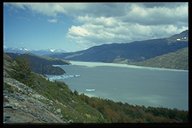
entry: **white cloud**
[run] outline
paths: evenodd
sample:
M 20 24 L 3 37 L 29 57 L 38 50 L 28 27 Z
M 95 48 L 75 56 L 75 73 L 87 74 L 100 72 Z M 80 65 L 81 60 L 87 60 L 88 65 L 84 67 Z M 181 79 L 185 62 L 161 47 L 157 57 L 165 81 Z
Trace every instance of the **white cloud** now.
M 57 23 L 59 21 L 56 19 L 48 19 L 48 22 L 51 23 Z
M 102 17 L 104 16 L 98 17 L 92 17 L 85 15 L 87 16 L 79 16 L 78 15 L 77 20 L 83 23 L 87 22 L 86 23 L 92 22 L 90 23 L 97 25 L 102 25 L 106 27 L 112 27 L 116 25 L 118 25 L 118 20 L 116 18 L 112 17 Z
M 78 26 L 72 26 L 69 30 L 68 34 L 68 38 L 72 39 L 77 43 L 86 43 L 87 47 L 89 47 L 106 43 L 127 43 L 133 41 L 145 40 L 149 39 L 162 38 L 167 37 L 180 32 L 187 29 L 187 27 L 182 27 L 180 28 L 175 25 L 168 24 L 160 25 L 145 25 L 137 23 L 134 23 L 124 22 L 118 19 L 112 18 L 109 19 L 111 20 L 107 20 L 110 18 L 102 18 L 104 17 L 99 18 L 95 18 L 86 16 L 85 18 L 81 17 L 79 17 L 76 19 L 83 21 L 83 24 Z M 110 21 L 111 27 L 107 26 L 107 22 L 106 21 Z
M 79 36 L 77 37 L 81 36 L 79 37 L 84 37 L 92 34 L 86 29 L 82 27 L 78 26 L 72 26 L 69 30 L 69 34 L 73 36 Z
M 143 4 L 127 4 L 127 6 L 122 6 L 122 8 L 118 8 L 116 11 L 122 11 L 122 9 L 127 11 L 124 15 L 104 16 L 99 14 L 91 15 L 90 12 L 85 15 L 81 15 L 76 17 L 76 18 L 81 24 L 77 26 L 73 26 L 69 28 L 68 37 L 72 39 L 78 43 L 84 43 L 88 46 L 98 45 L 106 43 L 119 43 L 124 42 L 124 43 L 133 41 L 160 38 L 168 37 L 174 34 L 179 33 L 184 30 L 188 29 L 188 25 L 187 21 L 188 17 L 188 9 L 187 4 L 178 4 L 177 2 L 177 6 L 169 6 L 165 4 L 164 6 L 158 6 L 154 5 L 150 7 L 146 8 Z M 78 37 L 74 34 L 76 29 L 82 29 L 87 32 L 90 33 L 82 36 Z M 172 4 L 174 3 L 169 3 Z
M 186 23 L 188 18 L 188 8 L 187 4 L 181 4 L 173 8 L 168 6 L 161 6 L 156 7 L 156 6 L 149 8 L 143 7 L 142 4 L 133 4 L 130 10 L 125 16 L 121 17 L 123 21 L 138 23 L 148 25 L 168 24 L 177 24 L 181 21 Z M 172 2 L 171 4 L 173 4 Z
M 146 19 L 150 18 L 158 20 L 157 17 L 162 18 L 168 18 L 172 19 L 177 18 L 187 18 L 188 16 L 188 6 L 187 2 L 181 2 L 179 3 L 156 3 L 158 4 L 150 3 L 8 3 L 8 5 L 14 6 L 14 7 L 22 9 L 29 9 L 37 13 L 38 13 L 49 16 L 56 16 L 61 13 L 66 15 L 78 17 L 79 16 L 85 16 L 87 15 L 93 17 L 118 17 L 127 18 L 131 20 L 131 18 L 136 19 L 141 22 L 142 22 L 142 18 Z
M 56 16 L 61 13 L 62 14 L 69 14 L 81 11 L 82 10 L 87 7 L 87 4 L 81 3 L 7 3 L 7 5 L 9 5 L 13 6 L 17 8 L 24 9 L 28 9 L 33 11 L 37 13 L 49 16 Z
M 24 9 L 28 9 L 34 12 L 51 17 L 53 19 L 49 19 L 48 22 L 53 23 L 58 22 L 57 15 L 60 14 L 71 16 L 77 24 L 69 27 L 67 34 L 67 38 L 72 42 L 79 43 L 82 47 L 87 48 L 95 45 L 99 45 L 105 43 L 112 43 L 129 42 L 138 40 L 142 40 L 154 38 L 161 38 L 170 36 L 174 34 L 179 33 L 184 30 L 188 29 L 188 6 L 187 2 L 179 3 L 101 3 L 44 3 L 12 3 L 11 5 L 17 8 Z

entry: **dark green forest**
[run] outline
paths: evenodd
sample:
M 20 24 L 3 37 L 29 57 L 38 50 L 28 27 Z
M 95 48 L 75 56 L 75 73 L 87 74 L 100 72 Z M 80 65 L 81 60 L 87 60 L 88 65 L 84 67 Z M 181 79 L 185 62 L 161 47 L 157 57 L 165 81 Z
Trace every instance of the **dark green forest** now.
M 56 59 L 41 57 L 31 54 L 20 54 L 10 53 L 6 53 L 10 56 L 15 59 L 16 59 L 17 63 L 19 61 L 19 57 L 21 59 L 28 60 L 28 63 L 33 72 L 34 72 L 44 75 L 44 74 L 51 75 L 61 75 L 65 73 L 65 72 L 62 68 L 58 67 L 51 66 L 54 65 L 64 65 L 69 64 L 68 62 L 58 59 Z

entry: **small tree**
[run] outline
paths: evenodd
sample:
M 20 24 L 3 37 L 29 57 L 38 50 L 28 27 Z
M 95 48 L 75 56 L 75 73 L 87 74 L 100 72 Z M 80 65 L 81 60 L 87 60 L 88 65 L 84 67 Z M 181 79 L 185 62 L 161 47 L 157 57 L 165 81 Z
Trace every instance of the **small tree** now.
M 78 93 L 75 89 L 74 93 L 77 97 Z
M 33 81 L 32 82 L 32 78 L 31 69 L 30 68 L 28 59 L 24 57 L 16 57 L 15 61 L 18 63 L 12 68 L 15 70 L 13 74 L 13 77 L 18 80 L 26 84 L 27 84 L 31 85 Z
M 31 72 L 30 65 L 29 67 L 29 62 L 27 58 L 18 57 L 17 56 L 16 61 L 18 64 L 18 70 L 17 70 L 20 74 L 21 78 L 25 80 L 30 76 Z

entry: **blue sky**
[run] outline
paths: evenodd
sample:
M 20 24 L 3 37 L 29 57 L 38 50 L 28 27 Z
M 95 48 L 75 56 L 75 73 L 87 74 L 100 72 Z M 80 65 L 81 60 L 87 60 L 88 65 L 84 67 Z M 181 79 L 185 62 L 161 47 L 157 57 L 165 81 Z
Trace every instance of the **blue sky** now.
M 4 39 L 4 47 L 10 47 L 14 48 L 19 47 L 23 47 L 29 49 L 62 49 L 66 51 L 76 51 L 85 49 L 97 45 L 113 43 L 128 43 L 132 41 L 150 39 L 167 37 L 181 32 L 188 29 L 188 3 L 181 2 L 179 3 L 4 3 L 4 17 L 3 21 Z
M 71 47 L 75 49 L 79 47 L 76 44 L 72 43 L 67 43 L 67 41 L 65 37 L 69 27 L 73 24 L 71 17 L 66 16 L 64 15 L 58 20 L 54 17 L 45 16 L 41 14 L 37 13 L 33 13 L 30 9 L 25 11 L 21 9 L 17 9 L 15 12 L 15 8 L 13 9 L 9 6 L 4 6 L 4 38 L 5 42 L 4 42 L 6 47 L 24 47 L 30 49 L 50 49 L 50 48 L 71 50 Z

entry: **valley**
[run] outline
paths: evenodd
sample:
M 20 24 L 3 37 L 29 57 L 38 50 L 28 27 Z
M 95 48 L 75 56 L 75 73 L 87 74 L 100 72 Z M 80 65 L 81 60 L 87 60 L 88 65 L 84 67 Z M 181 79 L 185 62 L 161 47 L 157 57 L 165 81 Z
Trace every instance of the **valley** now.
M 180 33 L 167 38 L 161 39 L 146 40 L 142 41 L 137 41 L 129 43 L 118 43 L 106 44 L 92 47 L 86 50 L 69 53 L 51 54 L 49 56 L 54 58 L 58 58 L 68 60 L 82 61 L 89 62 L 96 62 L 117 63 L 121 63 L 137 65 L 146 66 L 158 67 L 162 68 L 163 67 L 165 68 L 188 69 L 188 54 L 187 50 L 188 46 L 188 30 L 187 30 Z M 182 40 L 178 40 L 176 39 L 181 39 Z M 180 50 L 183 49 L 185 50 Z
M 156 122 L 187 122 L 187 111 L 183 110 L 163 108 L 164 107 L 148 107 L 130 104 L 117 101 L 110 100 L 105 98 L 89 97 L 75 90 L 71 90 L 64 82 L 54 81 L 52 82 L 47 79 L 41 75 L 30 71 L 27 66 L 23 57 L 23 63 L 20 63 L 12 58 L 5 54 L 4 55 L 4 80 L 3 87 L 4 103 L 3 101 L 4 109 L 4 123 L 28 123 L 26 122 L 35 123 L 79 123 L 77 122 L 86 123 L 123 123 Z M 20 65 L 26 65 L 21 69 Z M 82 75 L 76 78 L 81 78 Z M 99 91 L 96 88 L 95 91 Z
M 187 127 L 190 126 L 191 109 L 190 97 L 189 56 L 190 50 L 189 46 L 190 42 L 189 13 L 190 8 L 189 2 L 106 2 L 102 3 L 96 2 L 92 3 L 88 2 L 38 2 L 34 3 L 28 2 L 3 2 L 2 12 L 3 20 L 3 50 L 2 54 L 3 58 L 3 79 L 2 83 L 3 91 L 3 126 L 8 127 L 22 126 L 53 127 L 60 125 L 63 127 L 74 126 L 81 127 L 94 125 L 99 126 L 108 125 L 113 127 L 136 126 L 144 127 L 152 124 L 152 127 L 162 125 L 166 127 L 173 126 Z

